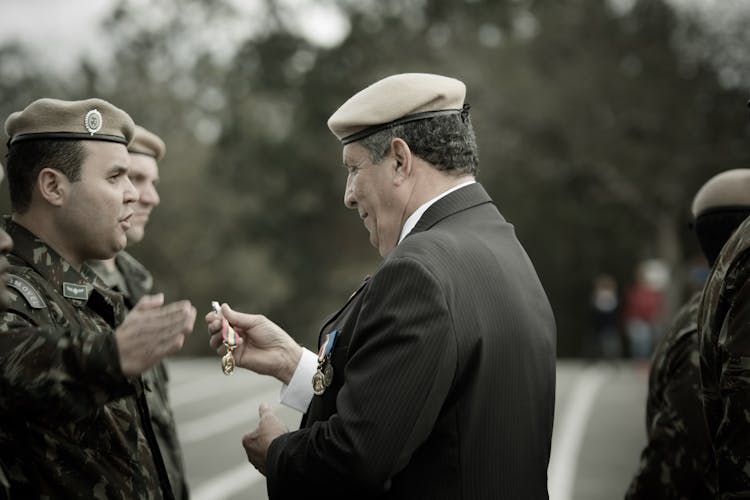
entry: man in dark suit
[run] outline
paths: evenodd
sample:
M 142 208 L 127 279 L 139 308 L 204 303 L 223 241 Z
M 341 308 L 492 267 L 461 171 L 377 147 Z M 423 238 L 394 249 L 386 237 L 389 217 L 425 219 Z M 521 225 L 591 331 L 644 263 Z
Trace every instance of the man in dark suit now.
M 291 387 L 301 382 L 309 394 L 300 431 L 288 432 L 266 405 L 261 406 L 259 427 L 242 440 L 251 463 L 267 476 L 269 499 L 312 498 L 547 499 L 547 470 L 552 432 L 555 386 L 555 326 L 548 300 L 528 256 L 482 186 L 474 181 L 479 159 L 462 81 L 431 74 L 400 74 L 377 82 L 346 101 L 329 119 L 328 126 L 343 144 L 343 165 L 348 171 L 344 205 L 357 211 L 383 259 L 379 268 L 321 328 L 318 357 L 305 351 L 277 326 L 262 316 L 238 313 L 223 305 L 222 314 L 243 340 L 233 353 L 239 366 L 274 376 Z M 221 334 L 227 326 L 215 312 L 206 316 L 213 346 L 222 355 Z

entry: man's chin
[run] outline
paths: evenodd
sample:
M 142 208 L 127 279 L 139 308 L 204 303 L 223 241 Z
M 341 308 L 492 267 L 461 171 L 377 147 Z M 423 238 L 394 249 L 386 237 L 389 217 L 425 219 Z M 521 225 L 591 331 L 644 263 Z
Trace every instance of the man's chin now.
M 142 226 L 133 226 L 127 230 L 126 234 L 127 240 L 127 245 L 129 246 L 133 244 L 139 243 L 143 238 L 145 234 L 145 228 Z

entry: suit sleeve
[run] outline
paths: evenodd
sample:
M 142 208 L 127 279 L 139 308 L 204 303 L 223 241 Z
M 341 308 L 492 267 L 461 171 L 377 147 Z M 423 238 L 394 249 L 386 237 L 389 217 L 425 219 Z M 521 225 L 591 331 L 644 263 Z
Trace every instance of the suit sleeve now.
M 746 281 L 736 295 L 726 316 L 719 337 L 719 349 L 722 362 L 719 383 L 723 412 L 714 440 L 714 444 L 719 482 L 720 498 L 750 497 L 750 469 L 747 464 L 750 463 L 750 440 L 748 408 L 750 408 L 750 281 Z
M 79 419 L 91 414 L 106 403 L 132 393 L 133 388 L 121 371 L 115 336 L 97 332 L 85 332 L 71 326 L 57 327 L 47 323 L 38 323 L 19 312 L 8 311 L 0 314 L 0 413 L 11 418 L 16 416 L 25 420 L 36 419 L 58 423 Z
M 271 500 L 300 497 L 322 481 L 326 492 L 356 498 L 387 491 L 392 477 L 406 466 L 412 454 L 428 437 L 451 387 L 456 368 L 457 348 L 447 301 L 438 280 L 421 263 L 409 258 L 389 260 L 374 277 L 366 293 L 356 328 L 350 341 L 344 383 L 336 399 L 337 412 L 327 420 L 277 438 L 269 448 L 267 467 L 268 492 Z

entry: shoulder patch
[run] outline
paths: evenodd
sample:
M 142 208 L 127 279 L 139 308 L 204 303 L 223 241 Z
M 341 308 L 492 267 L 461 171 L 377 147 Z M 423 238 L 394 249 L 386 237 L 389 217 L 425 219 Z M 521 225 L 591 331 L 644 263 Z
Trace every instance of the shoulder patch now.
M 47 306 L 40 293 L 26 280 L 16 275 L 9 273 L 8 276 L 8 286 L 9 286 L 17 290 L 24 298 L 32 308 L 37 309 L 47 308 Z

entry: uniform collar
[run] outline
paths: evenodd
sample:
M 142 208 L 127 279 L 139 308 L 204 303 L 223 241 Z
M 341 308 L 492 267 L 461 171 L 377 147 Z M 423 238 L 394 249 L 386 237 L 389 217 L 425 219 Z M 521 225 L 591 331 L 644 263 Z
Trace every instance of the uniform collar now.
M 13 240 L 13 249 L 10 254 L 12 265 L 14 257 L 33 269 L 52 285 L 59 293 L 75 304 L 97 304 L 101 304 L 102 299 L 114 310 L 102 315 L 109 321 L 111 316 L 113 321 L 121 318 L 122 298 L 118 294 L 108 291 L 106 286 L 91 268 L 85 262 L 78 271 L 52 248 L 23 226 L 14 221 L 6 215 L 2 220 L 5 230 Z

